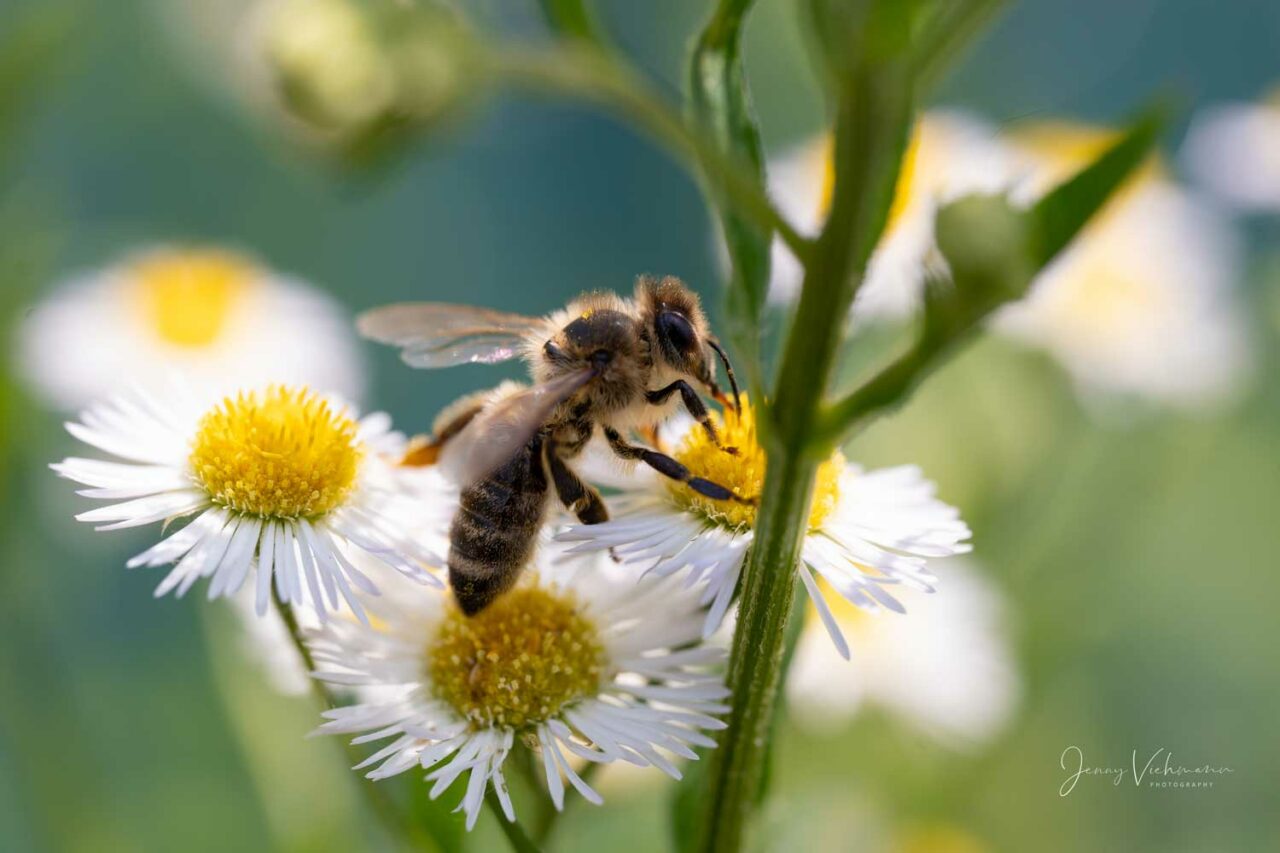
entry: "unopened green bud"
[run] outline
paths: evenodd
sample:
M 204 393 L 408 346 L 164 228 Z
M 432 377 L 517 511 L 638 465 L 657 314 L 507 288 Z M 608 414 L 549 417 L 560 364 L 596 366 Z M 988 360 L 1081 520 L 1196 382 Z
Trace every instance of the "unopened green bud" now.
M 358 4 L 352 0 L 285 0 L 271 15 L 263 44 L 289 108 L 301 119 L 319 129 L 346 139 L 363 135 L 376 128 L 432 123 L 451 110 L 478 75 L 473 72 L 471 39 L 454 14 L 429 4 L 407 6 L 389 3 Z
M 264 49 L 289 107 L 303 120 L 324 129 L 343 130 L 373 121 L 393 103 L 397 87 L 394 68 L 383 51 L 372 21 L 360 8 L 347 0 L 288 0 L 273 10 L 265 32 Z
M 1035 272 L 1035 267 L 1029 248 L 1029 227 L 1026 212 L 1016 209 L 1004 195 L 969 195 L 948 204 L 938 211 L 936 222 L 936 240 L 949 274 L 931 281 L 926 291 L 926 315 L 936 331 L 958 332 L 980 321 L 1002 304 L 1021 298 L 1026 292 Z

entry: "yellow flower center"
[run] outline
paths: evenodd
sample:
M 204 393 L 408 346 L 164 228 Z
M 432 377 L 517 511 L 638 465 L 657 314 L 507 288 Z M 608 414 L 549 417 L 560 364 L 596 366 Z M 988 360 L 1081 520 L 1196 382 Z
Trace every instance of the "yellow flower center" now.
M 149 325 L 160 339 L 175 346 L 197 348 L 211 345 L 220 337 L 235 306 L 254 280 L 255 270 L 249 262 L 233 254 L 212 250 L 167 251 L 147 255 L 133 264 L 131 274 L 140 304 Z
M 478 728 L 496 727 L 523 730 L 552 718 L 567 704 L 598 692 L 607 659 L 595 625 L 582 614 L 571 592 L 529 584 L 511 590 L 472 618 L 453 607 L 426 650 L 428 675 L 437 696 Z
M 735 448 L 737 453 L 730 453 L 713 443 L 704 429 L 696 425 L 689 431 L 673 455 L 695 475 L 726 487 L 743 498 L 758 498 L 762 492 L 766 467 L 766 456 L 757 439 L 756 416 L 747 396 L 741 396 L 742 412 L 726 409 L 723 415 L 713 414 L 721 446 Z M 757 507 L 748 503 L 715 500 L 695 492 L 683 484 L 671 483 L 669 492 L 676 505 L 722 527 L 735 530 L 754 528 Z M 808 525 L 810 530 L 819 528 L 836 505 L 839 495 L 839 476 L 845 465 L 844 456 L 837 451 L 819 467 Z
M 895 186 L 894 194 L 884 228 L 884 233 L 888 234 L 898 223 L 916 191 L 915 187 L 922 135 L 921 125 L 918 121 L 912 131 L 911 136 L 903 156 Z M 834 190 L 835 177 L 833 144 L 829 137 L 823 144 L 823 177 L 819 205 L 820 218 L 825 219 L 830 211 Z
M 227 398 L 203 417 L 192 445 L 190 461 L 194 475 L 215 503 L 238 512 L 272 518 L 310 518 L 324 515 L 344 503 L 353 488 L 364 450 L 356 438 L 357 424 L 345 413 L 336 411 L 309 390 L 274 386 L 261 393 L 251 392 Z

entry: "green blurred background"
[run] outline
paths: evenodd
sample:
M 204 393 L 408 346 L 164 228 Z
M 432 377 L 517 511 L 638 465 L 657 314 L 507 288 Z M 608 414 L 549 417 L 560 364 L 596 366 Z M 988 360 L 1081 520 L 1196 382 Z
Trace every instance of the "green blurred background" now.
M 981 563 L 1008 596 L 1025 696 L 1016 719 L 989 748 L 952 752 L 872 711 L 834 738 L 781 729 L 774 798 L 756 843 L 762 849 L 889 850 L 918 828 L 955 827 L 988 849 L 1240 851 L 1280 847 L 1276 794 L 1280 575 L 1280 383 L 1274 382 L 1280 274 L 1275 222 L 1251 222 L 1248 296 L 1259 342 L 1256 385 L 1242 405 L 1213 416 L 1144 415 L 1122 426 L 1094 426 L 1054 364 L 994 340 L 977 344 L 936 377 L 902 414 L 874 428 L 850 452 L 867 465 L 918 461 L 971 522 Z M 32 74 L 0 82 L 0 285 L 5 357 L 24 308 L 68 271 L 103 263 L 137 243 L 188 238 L 240 246 L 334 294 L 353 310 L 405 298 L 457 299 L 538 313 L 591 286 L 626 289 L 639 271 L 681 274 L 715 303 L 719 284 L 700 192 L 669 158 L 608 119 L 561 104 L 506 100 L 374 175 L 352 176 L 252 119 L 225 88 L 221 53 L 199 47 L 219 33 L 182 30 L 198 0 L 114 0 L 110 3 L 0 0 L 0 36 L 26 26 L 54 47 L 32 53 Z M 69 519 L 82 503 L 45 466 L 72 451 L 71 441 L 6 368 L 0 413 L 0 850 L 291 850 L 392 849 L 366 813 L 335 745 L 301 738 L 316 722 L 309 700 L 280 698 L 237 650 L 228 613 L 192 598 L 152 600 L 157 575 L 122 570 L 153 532 L 96 535 Z M 1014 5 L 932 100 L 975 109 L 995 121 L 1062 116 L 1116 122 L 1155 89 L 1179 91 L 1192 108 L 1223 99 L 1254 99 L 1279 78 L 1280 8 L 1270 0 L 1025 1 Z M 748 58 L 767 143 L 775 151 L 820 129 L 821 106 L 804 61 L 791 3 L 763 0 L 749 30 Z M 1112 764 L 1163 746 L 1188 763 L 1228 764 L 1236 771 L 1209 791 L 1135 789 L 1088 781 L 1061 799 L 1059 755 L 1071 743 Z M 557 849 L 653 850 L 664 840 L 666 786 L 613 794 L 604 810 L 576 803 L 557 834 Z M 623 45 L 676 91 L 684 48 L 705 12 L 702 2 L 600 3 Z M 412 374 L 388 351 L 371 351 L 371 402 L 413 430 L 458 393 L 499 377 L 500 370 Z M 532 1 L 491 0 L 473 5 L 476 17 L 515 36 L 540 37 Z M 474 850 L 502 843 L 484 816 Z

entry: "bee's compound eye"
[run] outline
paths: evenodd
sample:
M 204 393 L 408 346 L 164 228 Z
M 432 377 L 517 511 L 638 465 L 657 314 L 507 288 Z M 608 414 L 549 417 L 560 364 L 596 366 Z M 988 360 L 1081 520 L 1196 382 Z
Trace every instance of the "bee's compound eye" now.
M 695 341 L 695 335 L 692 325 L 683 315 L 673 311 L 662 311 L 657 315 L 656 323 L 659 337 L 672 348 L 682 353 L 687 353 L 693 348 Z

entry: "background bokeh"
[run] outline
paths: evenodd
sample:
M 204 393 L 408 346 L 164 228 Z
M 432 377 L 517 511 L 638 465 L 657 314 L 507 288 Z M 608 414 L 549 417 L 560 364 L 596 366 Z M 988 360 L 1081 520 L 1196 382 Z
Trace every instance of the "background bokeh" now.
M 920 849 L 1224 851 L 1274 849 L 1280 838 L 1274 783 L 1279 761 L 1280 625 L 1280 383 L 1274 382 L 1280 315 L 1280 265 L 1274 220 L 1245 222 L 1251 255 L 1244 288 L 1259 362 L 1250 394 L 1228 410 L 1190 415 L 1149 412 L 1099 425 L 1050 361 L 995 340 L 977 343 L 939 374 L 902 413 L 878 425 L 849 449 L 864 464 L 919 463 L 972 524 L 980 565 L 1005 592 L 1025 695 L 1015 717 L 994 742 L 980 749 L 948 749 L 871 710 L 836 735 L 779 730 L 774 798 L 757 842 L 762 849 Z M 399 299 L 451 299 L 538 313 L 591 286 L 626 289 L 639 271 L 680 274 L 716 306 L 719 279 L 699 190 L 667 156 L 607 118 L 563 104 L 507 99 L 373 174 L 350 174 L 256 118 L 236 96 L 225 53 L 210 46 L 226 34 L 198 0 L 116 0 L 110 3 L 0 0 L 0 34 L 42 6 L 58 39 L 40 74 L 0 91 L 7 121 L 0 125 L 0 354 L 9 359 L 12 333 L 27 307 L 67 272 L 102 264 L 135 244 L 185 238 L 242 247 L 333 294 L 353 311 Z M 0 850 L 332 850 L 389 847 L 368 818 L 334 744 L 301 739 L 316 720 L 308 698 L 279 698 L 234 642 L 231 616 L 200 598 L 151 600 L 157 574 L 122 570 L 148 533 L 95 534 L 69 519 L 84 504 L 45 467 L 73 450 L 59 425 L 7 366 L 0 387 Z M 1254 99 L 1279 78 L 1280 8 L 1268 0 L 1210 3 L 1193 0 L 1024 0 L 1000 20 L 932 100 L 974 109 L 998 123 L 1039 116 L 1118 122 L 1153 90 L 1175 90 L 1190 111 L 1216 101 Z M 763 0 L 749 30 L 748 59 L 767 144 L 775 151 L 820 129 L 821 113 L 790 2 Z M 556 839 L 562 849 L 653 850 L 664 837 L 666 786 L 614 791 L 606 810 L 575 803 Z M 477 367 L 427 375 L 403 369 L 392 352 L 370 348 L 371 402 L 407 429 L 423 428 L 443 403 L 504 373 Z M 600 3 L 618 39 L 674 92 L 686 43 L 704 13 L 700 3 Z M 1121 764 L 1163 746 L 1184 763 L 1229 765 L 1236 771 L 1208 791 L 1140 789 L 1087 779 L 1062 799 L 1059 754 L 1073 743 L 1098 763 Z M 475 14 L 512 35 L 538 37 L 532 2 L 485 0 Z M 500 843 L 486 815 L 475 850 Z

